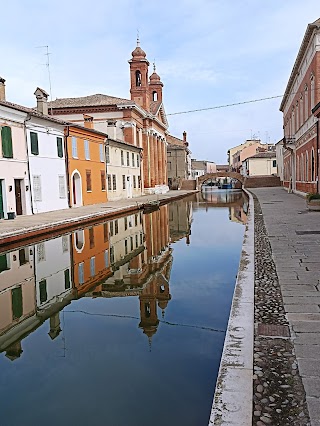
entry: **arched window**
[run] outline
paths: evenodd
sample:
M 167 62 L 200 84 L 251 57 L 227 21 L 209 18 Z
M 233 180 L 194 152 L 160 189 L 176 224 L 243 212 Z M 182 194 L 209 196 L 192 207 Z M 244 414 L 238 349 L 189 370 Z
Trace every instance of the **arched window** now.
M 304 112 L 303 103 L 303 96 L 301 92 L 300 101 L 300 128 L 303 124 L 303 110 Z
M 296 103 L 296 124 L 295 128 L 296 126 L 296 131 L 298 131 L 299 127 L 299 104 L 297 100 Z
M 157 101 L 158 99 L 158 95 L 156 91 L 153 91 L 152 94 L 152 99 L 153 101 Z
M 291 136 L 293 136 L 295 132 L 295 110 L 293 106 L 292 113 L 292 124 L 291 129 L 292 127 L 292 132 Z
M 311 154 L 311 181 L 315 181 L 316 180 L 315 177 L 315 163 L 314 150 L 312 147 Z
M 308 182 L 308 174 L 309 176 L 308 169 L 308 152 L 306 152 L 305 165 L 305 181 Z
M 305 176 L 304 173 L 304 156 L 305 155 L 301 154 L 301 164 L 300 179 L 302 181 L 304 181 Z
M 315 84 L 314 77 L 312 74 L 310 81 L 310 92 L 311 106 L 310 104 L 311 110 L 315 105 L 314 106 L 315 100 Z
M 138 69 L 135 74 L 136 76 L 136 87 L 140 87 L 141 85 L 141 73 Z
M 309 116 L 308 99 L 308 87 L 306 84 L 304 94 L 304 99 L 305 115 L 305 120 L 306 122 Z
M 299 155 L 297 155 L 296 162 L 296 171 L 297 181 L 300 181 L 300 159 Z

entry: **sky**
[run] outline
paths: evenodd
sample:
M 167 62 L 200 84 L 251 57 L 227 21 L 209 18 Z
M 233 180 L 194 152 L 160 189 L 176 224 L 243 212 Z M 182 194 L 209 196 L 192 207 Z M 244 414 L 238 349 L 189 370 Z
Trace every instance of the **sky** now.
M 282 138 L 282 115 L 279 109 L 281 98 L 229 107 L 176 115 L 170 114 L 281 95 L 284 93 L 295 59 L 308 24 L 320 17 L 319 0 L 169 0 L 158 2 L 142 0 L 96 0 L 92 4 L 86 0 L 55 0 L 50 2 L 41 0 L 9 0 L 1 5 L 0 39 L 1 43 L 0 76 L 6 79 L 6 95 L 8 101 L 31 107 L 36 105 L 34 91 L 38 86 L 50 93 L 46 51 L 45 46 L 49 46 L 49 52 L 52 98 L 75 97 L 101 93 L 130 99 L 129 60 L 136 45 L 137 30 L 139 30 L 140 43 L 150 63 L 149 75 L 151 74 L 153 61 L 164 85 L 163 101 L 169 124 L 169 130 L 172 135 L 182 138 L 182 132 L 186 131 L 192 158 L 226 164 L 227 150 L 251 138 L 259 138 L 264 142 L 275 143 Z

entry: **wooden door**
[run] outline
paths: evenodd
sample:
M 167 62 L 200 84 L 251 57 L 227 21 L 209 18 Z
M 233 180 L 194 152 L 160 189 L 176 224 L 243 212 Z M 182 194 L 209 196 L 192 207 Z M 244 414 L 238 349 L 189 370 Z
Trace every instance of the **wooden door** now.
M 15 189 L 16 207 L 16 213 L 17 215 L 21 215 L 23 214 L 22 209 L 21 189 L 21 180 L 17 179 L 14 180 L 15 184 Z

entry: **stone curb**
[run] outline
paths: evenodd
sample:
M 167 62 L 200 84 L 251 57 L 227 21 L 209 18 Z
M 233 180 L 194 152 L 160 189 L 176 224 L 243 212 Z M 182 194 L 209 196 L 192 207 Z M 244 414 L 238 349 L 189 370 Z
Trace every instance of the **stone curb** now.
M 254 248 L 254 203 L 252 194 L 245 190 L 243 191 L 249 196 L 249 208 L 248 221 L 245 230 L 238 272 L 224 345 L 213 401 L 209 422 L 209 425 L 223 425 L 252 426 L 252 397 L 254 322 L 254 273 L 255 269 Z

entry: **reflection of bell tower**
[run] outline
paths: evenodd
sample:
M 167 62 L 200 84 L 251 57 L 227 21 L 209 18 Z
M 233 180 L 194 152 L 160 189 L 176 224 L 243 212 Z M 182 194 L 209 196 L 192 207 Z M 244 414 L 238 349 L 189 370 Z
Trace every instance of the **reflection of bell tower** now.
M 152 336 L 156 333 L 159 322 L 157 315 L 157 303 L 156 297 L 152 292 L 147 294 L 142 294 L 139 296 L 140 306 L 140 316 L 141 320 L 138 326 L 143 329 L 143 333 L 147 335 L 151 345 Z
M 168 304 L 168 301 L 171 300 L 171 296 L 169 292 L 169 284 L 163 276 L 164 275 L 160 275 L 158 280 L 157 291 L 157 295 L 158 305 L 161 310 L 162 308 L 162 318 L 164 318 L 164 313 L 166 308 Z
M 140 44 L 139 38 L 137 38 L 137 46 L 132 53 L 132 58 L 128 61 L 130 65 L 130 70 L 131 90 L 130 88 L 131 99 L 146 110 L 149 111 L 150 100 L 149 95 L 148 69 L 149 63 L 146 57 L 146 53 L 141 49 Z

